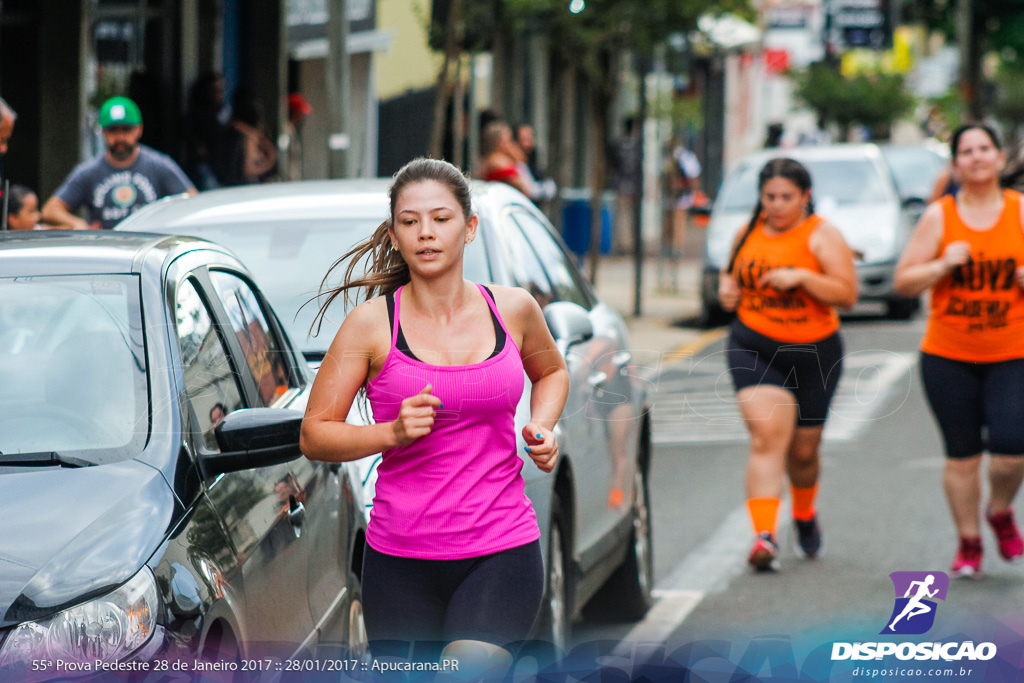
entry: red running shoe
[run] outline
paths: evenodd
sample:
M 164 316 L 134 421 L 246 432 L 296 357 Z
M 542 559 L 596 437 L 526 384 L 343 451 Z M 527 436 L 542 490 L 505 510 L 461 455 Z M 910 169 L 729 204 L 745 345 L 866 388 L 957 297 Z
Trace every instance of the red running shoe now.
M 776 571 L 778 568 L 777 556 L 779 549 L 773 535 L 767 532 L 763 532 L 757 537 L 748 557 L 748 562 L 752 568 L 759 572 L 768 571 Z
M 980 537 L 970 538 L 961 537 L 957 554 L 951 566 L 951 578 L 979 578 L 981 571 L 981 565 L 983 552 Z
M 986 517 L 997 538 L 1000 555 L 1006 560 L 1012 562 L 1020 559 L 1024 554 L 1024 542 L 1015 522 L 1012 508 L 998 513 L 986 512 Z

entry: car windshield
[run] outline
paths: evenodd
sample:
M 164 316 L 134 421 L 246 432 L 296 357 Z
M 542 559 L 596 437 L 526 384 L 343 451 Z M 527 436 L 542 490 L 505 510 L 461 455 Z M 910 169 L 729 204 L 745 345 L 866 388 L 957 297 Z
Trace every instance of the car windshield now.
M 926 200 L 931 196 L 938 174 L 946 163 L 940 156 L 923 147 L 882 147 L 883 155 L 892 171 L 900 196 L 906 198 L 914 197 Z
M 887 201 L 884 182 L 874 165 L 866 159 L 815 159 L 801 161 L 811 174 L 813 198 L 819 206 L 828 203 L 842 206 L 866 203 L 878 203 Z M 729 211 L 752 211 L 757 199 L 757 179 L 762 166 L 749 164 L 740 168 L 726 183 L 722 192 L 722 209 Z
M 129 275 L 93 275 L 85 276 L 0 278 L 0 469 L 6 456 L 17 461 L 19 454 L 52 452 L 97 464 L 131 458 L 143 450 L 148 434 L 147 378 L 137 278 Z
M 274 223 L 254 225 L 226 225 L 208 226 L 188 232 L 230 248 L 255 276 L 255 280 L 268 298 L 293 342 L 310 358 L 316 359 L 328 349 L 344 317 L 346 307 L 338 300 L 331 306 L 318 335 L 310 336 L 310 329 L 322 300 L 309 301 L 316 296 L 322 280 L 333 263 L 359 242 L 367 238 L 379 225 L 379 220 L 367 218 L 305 223 Z M 490 274 L 481 240 L 474 240 L 465 250 L 464 274 L 467 279 L 479 282 L 489 282 Z M 333 271 L 327 287 L 338 286 L 344 275 L 346 266 L 342 265 Z

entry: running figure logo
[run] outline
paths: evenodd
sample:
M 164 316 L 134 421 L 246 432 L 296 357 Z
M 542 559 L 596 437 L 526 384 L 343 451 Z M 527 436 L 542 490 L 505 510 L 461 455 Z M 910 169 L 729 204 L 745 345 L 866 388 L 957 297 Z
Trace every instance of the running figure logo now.
M 899 571 L 889 574 L 895 589 L 896 598 L 893 611 L 888 623 L 880 634 L 900 634 L 909 635 L 925 633 L 933 626 L 937 605 L 933 599 L 945 600 L 949 584 L 949 576 L 939 571 L 925 572 Z

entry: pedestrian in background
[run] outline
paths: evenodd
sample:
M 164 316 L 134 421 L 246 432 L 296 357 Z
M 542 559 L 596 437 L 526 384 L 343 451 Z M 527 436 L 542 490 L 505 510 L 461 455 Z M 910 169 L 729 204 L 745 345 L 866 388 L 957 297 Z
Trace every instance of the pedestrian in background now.
M 217 163 L 215 169 L 222 185 L 233 186 L 266 182 L 272 179 L 276 173 L 278 157 L 277 148 L 265 133 L 261 105 L 250 89 L 244 86 L 236 89 L 232 101 L 232 115 L 226 127 L 224 144 L 219 147 Z
M 8 197 L 8 206 L 7 229 L 12 230 L 38 230 L 45 229 L 40 223 L 41 214 L 39 208 L 38 196 L 30 189 L 23 185 L 15 184 L 10 186 Z
M 0 202 L 2 202 L 2 197 L 4 190 L 4 185 L 3 158 L 6 154 L 9 141 L 12 136 L 17 115 L 13 109 L 0 97 Z M 2 204 L 0 204 L 0 211 L 2 211 Z
M 529 424 L 522 430 L 527 452 L 541 471 L 552 472 L 559 454 L 553 430 L 568 395 L 568 373 L 535 300 L 522 288 L 474 285 L 463 278 L 464 249 L 477 235 L 478 218 L 472 212 L 469 183 L 459 169 L 444 161 L 417 159 L 398 171 L 389 191 L 390 215 L 370 239 L 356 246 L 333 265 L 349 264 L 342 286 L 330 291 L 317 317 L 322 317 L 334 298 L 359 292 L 363 301 L 345 317 L 314 382 L 302 428 L 302 452 L 312 459 L 334 462 L 350 461 L 382 453 L 363 566 L 363 595 L 366 625 L 374 656 L 401 656 L 413 642 L 416 659 L 458 659 L 460 676 L 472 679 L 503 675 L 512 661 L 512 644 L 526 638 L 538 613 L 544 586 L 538 524 L 521 475 L 523 461 L 517 456 L 514 417 L 524 386 L 524 369 L 532 384 Z M 361 427 L 345 422 L 354 399 L 365 390 L 376 423 Z M 360 278 L 352 273 L 366 258 L 372 269 Z
M 107 100 L 100 108 L 99 121 L 106 147 L 105 153 L 78 165 L 43 207 L 42 219 L 51 226 L 66 229 L 110 229 L 123 219 L 143 206 L 165 196 L 183 193 L 193 194 L 197 191 L 185 174 L 171 158 L 139 143 L 143 130 L 141 111 L 130 98 L 115 97 Z M 73 213 L 86 208 L 88 220 L 84 220 Z
M 185 164 L 184 169 L 200 191 L 218 188 L 221 183 L 214 170 L 215 161 L 218 149 L 225 142 L 225 126 L 229 114 L 225 104 L 226 92 L 225 80 L 222 75 L 211 71 L 201 75 L 192 86 L 189 95 L 189 105 L 185 118 Z
M 287 104 L 289 118 L 285 128 L 288 141 L 285 170 L 285 180 L 292 181 L 302 180 L 303 175 L 302 167 L 303 147 L 301 135 L 301 125 L 304 119 L 313 112 L 312 105 L 298 92 L 289 94 Z
M 512 131 L 508 124 L 499 119 L 488 124 L 482 133 L 480 176 L 482 180 L 489 181 L 503 182 L 513 187 L 529 197 L 531 190 L 520 170 L 519 164 L 522 159 L 522 153 L 512 138 Z
M 995 130 L 984 124 L 965 124 L 952 133 L 950 143 L 953 170 L 960 184 L 959 191 L 928 205 L 909 241 L 895 271 L 895 286 L 900 296 L 914 296 L 931 289 L 930 315 L 921 347 L 921 372 L 926 395 L 943 438 L 946 456 L 942 483 L 960 541 L 951 568 L 951 575 L 977 577 L 981 571 L 983 553 L 980 526 L 982 454 L 988 452 L 989 499 L 984 516 L 994 531 L 1001 556 L 1009 562 L 1024 557 L 1024 546 L 1011 509 L 1024 473 L 1024 291 L 1024 194 L 1000 188 L 999 174 L 1006 160 Z
M 809 171 L 797 161 L 787 158 L 770 160 L 760 172 L 758 185 L 759 199 L 746 228 L 737 235 L 728 264 L 720 273 L 719 297 L 724 310 L 737 311 L 728 342 L 728 362 L 739 406 L 752 440 L 746 471 L 747 508 L 757 537 L 747 561 L 756 571 L 777 569 L 777 516 L 785 476 L 789 479 L 797 553 L 807 558 L 816 558 L 822 551 L 822 534 L 816 508 L 820 467 L 819 442 L 841 371 L 843 351 L 836 307 L 850 307 L 857 301 L 858 291 L 853 253 L 837 229 L 814 212 Z
M 545 173 L 538 167 L 536 144 L 533 128 L 527 124 L 520 124 L 515 130 L 513 151 L 517 159 L 517 168 L 529 191 L 528 195 L 530 199 L 539 205 L 554 198 L 557 188 L 553 180 L 546 177 Z

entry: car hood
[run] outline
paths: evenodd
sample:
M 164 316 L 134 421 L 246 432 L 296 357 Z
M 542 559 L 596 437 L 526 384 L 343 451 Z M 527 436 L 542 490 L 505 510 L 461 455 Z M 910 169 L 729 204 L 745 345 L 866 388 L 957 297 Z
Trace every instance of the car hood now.
M 823 202 L 824 206 L 817 207 L 817 212 L 838 228 L 852 249 L 863 254 L 863 263 L 894 260 L 905 245 L 906 233 L 903 223 L 904 219 L 899 205 L 894 203 L 880 203 L 845 205 L 828 204 Z M 707 246 L 707 262 L 716 268 L 724 267 L 729 249 L 737 232 L 746 226 L 750 218 L 750 212 L 714 212 L 708 229 Z
M 115 588 L 135 574 L 158 547 L 171 526 L 175 512 L 175 497 L 159 471 L 136 460 L 75 469 L 17 470 L 0 475 L 0 518 L 8 521 L 0 526 L 0 628 L 44 617 Z

